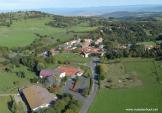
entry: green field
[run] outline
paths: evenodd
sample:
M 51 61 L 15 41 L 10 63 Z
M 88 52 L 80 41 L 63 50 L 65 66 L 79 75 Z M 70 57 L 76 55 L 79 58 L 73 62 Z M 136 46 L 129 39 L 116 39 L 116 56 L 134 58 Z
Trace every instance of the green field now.
M 160 44 L 162 41 L 158 40 L 160 41 L 152 42 L 154 41 L 142 42 L 136 44 L 139 44 L 151 46 L 152 44 L 152 46 L 156 46 L 156 44 Z
M 10 101 L 10 97 L 8 96 L 4 97 L 0 97 L 0 113 L 11 113 L 8 108 L 8 104 L 7 106 L 8 101 Z
M 58 54 L 55 56 L 55 60 L 58 61 L 63 61 L 61 62 L 68 61 L 72 63 L 86 63 L 90 62 L 90 58 L 84 58 L 77 54 L 69 53 L 61 53 L 59 54 Z
M 35 33 L 39 33 L 43 35 L 51 34 L 62 32 L 65 30 L 58 28 L 53 28 L 49 26 L 44 25 L 52 19 L 48 18 L 44 18 L 42 19 L 34 19 L 20 20 L 16 22 L 16 21 L 10 26 L 12 27 L 0 27 L 0 46 L 16 47 L 20 46 L 24 46 L 30 44 L 35 38 L 39 38 L 33 34 Z
M 73 35 L 65 33 L 68 31 L 82 32 L 86 32 L 91 31 L 96 29 L 98 27 L 94 27 L 82 26 L 82 24 L 78 24 L 78 25 L 67 28 L 59 28 L 53 27 L 46 25 L 44 25 L 52 20 L 52 18 L 50 17 L 44 17 L 45 18 L 26 19 L 28 20 L 21 19 L 23 20 L 14 21 L 12 25 L 9 27 L 0 26 L 0 46 L 3 46 L 11 48 L 16 47 L 20 47 L 28 45 L 34 41 L 34 39 L 39 38 L 33 33 L 38 33 L 38 34 L 51 36 L 57 39 L 63 40 L 67 40 L 68 39 L 73 38 Z
M 112 71 L 108 74 L 113 74 L 113 76 L 117 76 L 114 74 L 119 74 L 120 70 L 123 74 L 123 69 L 126 74 L 127 73 L 132 72 L 136 72 L 136 73 L 142 82 L 142 84 L 143 85 L 129 88 L 110 89 L 102 88 L 101 88 L 96 97 L 94 101 L 94 102 L 89 110 L 89 113 L 131 113 L 132 111 L 128 111 L 124 110 L 130 108 L 134 109 L 141 108 L 149 108 L 147 109 L 154 108 L 158 108 L 158 111 L 143 112 L 141 113 L 161 113 L 162 111 L 162 85 L 159 81 L 162 81 L 162 62 L 157 62 L 153 60 L 142 60 L 138 59 L 138 60 L 133 59 L 133 60 L 126 61 L 128 60 L 123 60 L 122 62 L 114 64 L 108 64 L 108 68 L 110 67 Z M 118 66 L 111 68 L 112 65 L 122 65 L 126 68 L 122 69 Z M 158 81 L 157 80 L 157 76 L 158 76 L 160 80 Z M 133 112 L 134 113 L 138 113 L 137 111 L 133 111 Z
M 12 71 L 14 72 L 5 72 L 2 70 L 0 70 L 0 78 L 1 76 L 0 83 L 0 92 L 1 94 L 12 93 L 17 93 L 17 89 L 20 88 L 21 88 L 26 85 L 30 84 L 30 78 L 33 78 L 35 76 L 34 73 L 31 72 L 26 69 L 28 68 L 21 66 L 23 67 L 17 68 L 16 68 Z M 17 77 L 15 72 L 20 72 L 18 71 L 22 71 L 24 72 L 26 77 L 24 78 Z M 16 84 L 13 83 L 16 82 Z
M 14 99 L 15 104 L 16 108 L 16 109 L 15 113 L 25 113 L 26 108 L 25 104 L 23 104 L 20 96 L 1 96 L 0 99 L 0 113 L 14 113 L 10 111 L 8 107 L 8 102 L 11 102 L 11 98 Z
M 88 32 L 96 30 L 98 27 L 91 27 L 87 26 L 77 25 L 78 26 L 74 26 L 70 28 L 71 31 L 78 32 Z
M 136 43 L 139 44 L 147 45 L 151 45 L 155 46 L 157 44 L 155 42 L 151 41 L 147 42 Z

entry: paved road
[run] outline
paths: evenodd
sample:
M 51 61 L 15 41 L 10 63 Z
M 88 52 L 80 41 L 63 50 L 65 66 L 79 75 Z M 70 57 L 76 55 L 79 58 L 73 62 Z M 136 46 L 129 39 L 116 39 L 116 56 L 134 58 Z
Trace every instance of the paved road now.
M 99 62 L 99 59 L 95 58 L 93 58 L 93 60 L 90 65 L 92 73 L 93 82 L 92 89 L 89 96 L 87 97 L 79 113 L 87 113 L 89 108 L 91 105 L 97 93 L 99 86 L 98 85 L 98 81 L 96 80 L 96 76 L 98 76 L 98 74 L 96 72 L 96 66 Z

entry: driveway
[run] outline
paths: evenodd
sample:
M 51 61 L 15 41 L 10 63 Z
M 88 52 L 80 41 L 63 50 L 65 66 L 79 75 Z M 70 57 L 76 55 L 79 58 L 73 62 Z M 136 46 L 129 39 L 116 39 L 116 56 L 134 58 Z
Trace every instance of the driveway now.
M 72 88 L 73 82 L 70 78 L 66 83 L 63 90 L 64 92 L 70 94 L 74 96 L 74 98 L 78 99 L 76 100 L 84 101 L 85 99 L 85 97 L 81 95 L 81 94 L 70 90 L 71 86 Z

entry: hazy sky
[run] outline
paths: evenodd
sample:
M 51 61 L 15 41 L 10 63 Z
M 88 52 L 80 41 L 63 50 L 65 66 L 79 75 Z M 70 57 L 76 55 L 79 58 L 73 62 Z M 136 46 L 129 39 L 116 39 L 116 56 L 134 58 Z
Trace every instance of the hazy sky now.
M 131 5 L 148 4 L 162 4 L 162 0 L 0 0 L 0 9 L 4 9 L 2 10 L 9 9 L 25 9 L 42 8 L 46 8 L 63 7 L 82 7 L 99 6 L 112 6 L 127 5 Z

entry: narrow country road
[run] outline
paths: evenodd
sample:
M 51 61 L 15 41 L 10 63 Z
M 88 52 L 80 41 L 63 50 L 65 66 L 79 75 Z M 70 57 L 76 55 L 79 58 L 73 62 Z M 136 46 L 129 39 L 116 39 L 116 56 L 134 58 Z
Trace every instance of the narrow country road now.
M 87 113 L 89 108 L 91 105 L 97 93 L 99 86 L 98 87 L 98 82 L 96 78 L 98 78 L 98 74 L 96 72 L 96 67 L 99 62 L 99 59 L 97 58 L 93 58 L 93 60 L 90 65 L 92 73 L 92 77 L 93 83 L 92 88 L 90 94 L 86 99 L 79 113 Z

